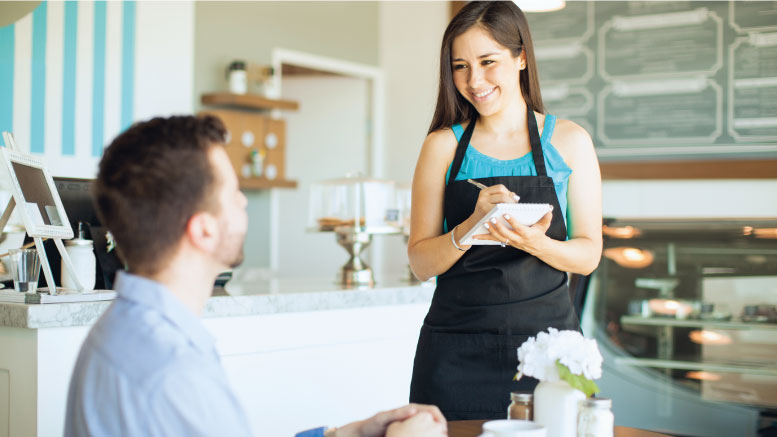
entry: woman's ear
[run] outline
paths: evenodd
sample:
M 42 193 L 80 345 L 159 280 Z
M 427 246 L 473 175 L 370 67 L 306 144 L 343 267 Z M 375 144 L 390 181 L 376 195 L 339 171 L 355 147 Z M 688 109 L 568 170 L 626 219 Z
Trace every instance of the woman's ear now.
M 524 70 L 525 69 L 527 64 L 526 59 L 525 51 L 522 50 L 522 51 L 519 56 L 519 68 L 520 70 Z
M 219 230 L 218 221 L 215 216 L 206 212 L 199 212 L 192 216 L 187 223 L 186 232 L 187 238 L 191 245 L 203 251 L 212 252 L 217 247 L 219 236 Z

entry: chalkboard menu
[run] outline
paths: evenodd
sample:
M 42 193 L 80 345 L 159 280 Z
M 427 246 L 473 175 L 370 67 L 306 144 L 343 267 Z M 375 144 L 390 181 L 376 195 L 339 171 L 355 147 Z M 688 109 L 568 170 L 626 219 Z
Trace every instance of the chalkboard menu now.
M 544 103 L 548 112 L 577 122 L 591 133 L 600 157 L 703 155 L 730 156 L 777 156 L 777 1 L 727 2 L 675 1 L 584 2 L 568 1 L 561 11 L 527 14 L 534 43 Z

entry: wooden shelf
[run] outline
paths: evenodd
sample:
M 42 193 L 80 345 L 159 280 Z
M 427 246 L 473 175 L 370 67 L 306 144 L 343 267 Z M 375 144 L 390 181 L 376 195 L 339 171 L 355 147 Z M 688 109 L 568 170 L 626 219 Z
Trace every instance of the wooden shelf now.
M 606 180 L 632 179 L 772 179 L 777 178 L 777 159 L 731 159 L 725 160 L 672 161 L 662 162 L 600 162 L 602 178 Z
M 201 103 L 204 105 L 237 107 L 251 109 L 263 109 L 299 110 L 299 104 L 295 101 L 275 99 L 269 99 L 259 95 L 253 94 L 212 93 L 201 95 Z
M 239 185 L 241 189 L 252 190 L 258 189 L 281 188 L 297 188 L 297 181 L 283 180 L 253 179 L 239 178 Z

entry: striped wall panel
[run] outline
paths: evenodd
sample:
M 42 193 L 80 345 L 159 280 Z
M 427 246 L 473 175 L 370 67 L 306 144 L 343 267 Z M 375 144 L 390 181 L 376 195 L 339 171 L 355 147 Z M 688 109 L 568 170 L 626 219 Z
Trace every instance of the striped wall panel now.
M 78 1 L 74 2 L 44 1 L 31 13 L 11 25 L 0 27 L 0 131 L 12 131 L 21 150 L 44 156 L 48 165 L 64 158 L 69 162 L 88 162 L 92 168 L 108 142 L 135 120 L 136 6 L 135 1 L 109 2 Z

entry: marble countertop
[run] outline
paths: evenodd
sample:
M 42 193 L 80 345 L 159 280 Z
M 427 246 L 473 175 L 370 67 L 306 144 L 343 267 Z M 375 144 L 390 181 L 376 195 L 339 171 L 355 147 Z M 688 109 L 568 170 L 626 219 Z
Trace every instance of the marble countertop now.
M 430 303 L 434 290 L 434 282 L 412 284 L 395 279 L 382 280 L 374 287 L 347 288 L 335 283 L 329 278 L 272 278 L 249 272 L 242 272 L 226 284 L 225 289 L 217 289 L 207 303 L 203 314 L 205 318 L 318 311 L 377 306 Z M 39 328 L 49 328 L 92 325 L 109 305 L 111 301 L 96 302 L 56 303 L 40 304 L 0 303 L 0 327 Z

